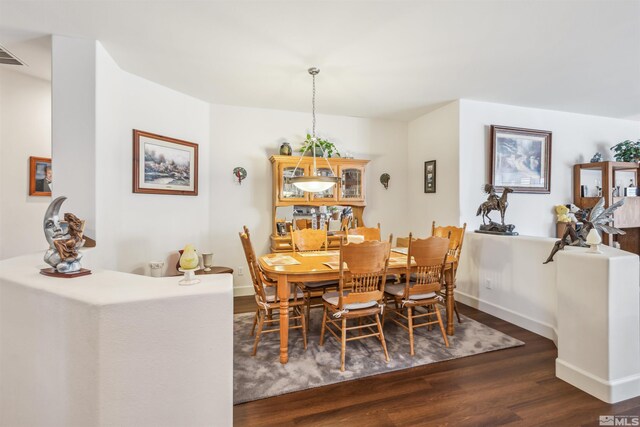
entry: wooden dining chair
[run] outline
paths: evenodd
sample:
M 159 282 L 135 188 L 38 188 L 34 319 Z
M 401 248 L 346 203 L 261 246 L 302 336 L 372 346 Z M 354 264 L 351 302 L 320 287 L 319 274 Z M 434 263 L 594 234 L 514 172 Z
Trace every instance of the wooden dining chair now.
M 325 331 L 329 331 L 341 344 L 341 371 L 345 371 L 346 345 L 347 341 L 357 340 L 375 336 L 381 343 L 386 362 L 390 362 L 388 354 L 380 317 L 383 312 L 384 304 L 384 291 L 391 245 L 391 238 L 388 242 L 370 241 L 340 245 L 339 288 L 337 292 L 328 292 L 323 295 L 324 310 L 320 338 L 320 346 L 324 344 Z M 347 331 L 359 331 L 360 333 L 348 338 Z M 347 322 L 354 319 L 358 320 L 356 325 L 348 326 Z M 345 292 L 348 283 L 351 289 Z
M 396 247 L 402 247 L 404 248 L 409 246 L 410 237 L 397 237 L 396 240 Z M 414 240 L 416 239 L 414 238 L 413 238 Z
M 291 234 L 291 245 L 294 252 L 301 251 L 312 251 L 327 250 L 328 246 L 327 238 L 327 231 L 323 229 L 317 229 L 305 228 L 307 229 L 294 230 Z
M 310 220 L 306 219 L 297 219 L 293 222 L 295 223 L 295 227 L 297 230 L 301 230 L 310 228 L 311 222 Z
M 252 357 L 256 355 L 259 342 L 263 333 L 280 332 L 279 326 L 269 329 L 264 329 L 265 323 L 268 327 L 279 322 L 280 315 L 272 315 L 274 311 L 279 312 L 280 308 L 280 301 L 277 295 L 277 288 L 274 283 L 267 279 L 260 268 L 256 258 L 250 238 L 250 234 L 248 229 L 245 225 L 243 232 L 239 233 L 252 281 L 254 289 L 257 306 L 252 328 L 251 335 L 253 335 L 257 326 L 257 331 L 253 348 Z M 290 311 L 289 320 L 295 322 L 294 326 L 289 325 L 289 329 L 301 329 L 304 343 L 304 349 L 307 350 L 307 326 L 305 308 L 307 304 L 304 293 L 297 286 L 293 285 L 289 296 L 289 309 Z
M 302 229 L 304 230 L 296 230 L 291 233 L 291 245 L 294 252 L 304 252 L 326 250 L 328 249 L 328 239 L 326 230 Z M 309 323 L 311 310 L 313 308 L 322 307 L 322 303 L 312 304 L 312 299 L 321 296 L 330 289 L 337 289 L 338 285 L 338 280 L 329 280 L 325 281 L 301 283 L 297 284 L 301 288 L 305 295 L 307 311 L 307 328 Z
M 405 277 L 405 283 L 397 284 L 387 284 L 385 291 L 387 302 L 393 302 L 394 308 L 387 304 L 386 318 L 387 313 L 394 313 L 390 320 L 409 331 L 410 349 L 410 355 L 414 356 L 414 329 L 435 324 L 439 325 L 446 346 L 449 346 L 438 304 L 442 297 L 437 294 L 444 284 L 444 272 L 449 243 L 449 239 L 438 237 L 412 240 L 410 236 Z M 424 307 L 427 311 L 421 312 L 417 311 L 417 307 Z M 412 258 L 416 265 L 412 266 Z M 415 321 L 420 319 L 424 319 L 418 323 Z
M 379 222 L 376 227 L 359 227 L 347 230 L 348 235 L 360 235 L 364 236 L 365 241 L 381 241 L 380 224 Z
M 436 222 L 432 221 L 432 236 L 447 238 L 450 240 L 448 252 L 448 256 L 453 260 L 453 272 L 452 276 L 454 280 L 454 288 L 455 286 L 455 280 L 461 254 L 466 228 L 466 223 L 464 223 L 462 227 L 450 226 L 436 226 Z M 457 307 L 457 303 L 454 302 L 454 310 L 458 322 L 461 323 L 462 321 Z M 442 304 L 446 304 L 446 290 L 442 289 L 439 293 L 445 300 Z

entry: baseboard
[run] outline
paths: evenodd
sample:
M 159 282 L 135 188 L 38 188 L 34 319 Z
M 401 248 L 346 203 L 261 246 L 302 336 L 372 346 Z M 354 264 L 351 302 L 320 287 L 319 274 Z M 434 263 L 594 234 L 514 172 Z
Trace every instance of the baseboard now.
M 615 381 L 608 381 L 593 375 L 558 358 L 556 360 L 556 376 L 566 382 L 582 390 L 607 403 L 617 403 L 640 395 L 640 375 L 629 376 Z
M 557 332 L 555 327 L 546 323 L 533 319 L 529 317 L 513 311 L 507 308 L 483 300 L 455 289 L 455 300 L 487 313 L 528 330 L 551 340 L 557 345 Z
M 234 297 L 239 296 L 244 296 L 253 295 L 254 291 L 253 286 L 234 286 Z

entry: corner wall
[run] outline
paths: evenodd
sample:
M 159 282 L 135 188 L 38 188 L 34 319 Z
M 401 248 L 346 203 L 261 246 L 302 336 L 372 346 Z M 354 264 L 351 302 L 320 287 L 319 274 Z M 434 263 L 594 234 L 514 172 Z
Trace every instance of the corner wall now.
M 192 242 L 198 248 L 207 247 L 209 221 L 209 104 L 121 70 L 99 42 L 97 46 L 96 133 L 96 155 L 98 160 L 96 177 L 98 240 L 103 267 L 120 271 L 148 274 L 148 261 L 164 260 L 167 274 L 174 274 L 177 250 Z M 136 129 L 197 143 L 199 148 L 198 196 L 180 196 L 132 193 L 132 129 Z
M 44 250 L 48 247 L 42 230 L 42 222 L 46 208 L 51 201 L 51 197 L 29 196 L 29 156 L 51 157 L 51 82 L 12 70 L 4 65 L 0 69 L 0 198 L 1 202 L 0 217 L 0 259 L 7 258 L 40 250 Z
M 459 178 L 459 114 L 460 104 L 456 100 L 413 121 L 408 124 L 408 144 L 407 167 L 409 175 L 408 191 L 407 193 L 410 229 L 417 237 L 425 237 L 431 235 L 432 220 L 439 224 L 458 224 L 460 219 L 460 208 L 458 196 L 460 183 Z M 424 161 L 436 160 L 436 193 L 424 193 Z
M 53 146 L 56 176 L 54 196 L 67 195 L 69 199 L 62 208 L 62 212 L 73 212 L 87 221 L 87 235 L 96 239 L 97 247 L 85 253 L 84 264 L 91 268 L 104 268 L 146 275 L 150 260 L 164 260 L 166 273 L 174 274 L 177 250 L 192 242 L 198 247 L 206 247 L 209 225 L 209 104 L 133 75 L 120 69 L 98 41 L 53 36 Z M 139 194 L 132 193 L 132 129 L 137 129 L 199 143 L 199 193 L 198 197 Z

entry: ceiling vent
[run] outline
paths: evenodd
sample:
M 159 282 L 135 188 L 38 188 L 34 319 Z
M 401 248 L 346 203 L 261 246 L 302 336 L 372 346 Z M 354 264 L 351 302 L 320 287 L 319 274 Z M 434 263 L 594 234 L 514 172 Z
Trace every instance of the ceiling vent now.
M 0 46 L 0 64 L 17 65 L 25 65 L 25 63 L 14 55 L 1 45 Z

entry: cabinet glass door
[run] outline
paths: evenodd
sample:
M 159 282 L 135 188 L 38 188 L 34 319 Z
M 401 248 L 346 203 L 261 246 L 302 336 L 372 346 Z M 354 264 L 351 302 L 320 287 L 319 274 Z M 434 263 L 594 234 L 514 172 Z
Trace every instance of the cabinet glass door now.
M 281 165 L 280 169 L 281 189 L 279 197 L 281 201 L 304 201 L 308 200 L 306 193 L 293 185 L 285 182 L 285 177 L 304 176 L 306 173 L 306 168 L 303 166 L 296 169 L 294 165 L 289 166 Z M 293 174 L 295 169 L 295 175 Z
M 363 188 L 363 169 L 355 167 L 345 167 L 340 169 L 341 185 L 340 200 L 353 201 L 359 201 L 364 200 Z
M 337 186 L 333 185 L 328 189 L 322 192 L 313 193 L 312 197 L 314 201 L 315 200 L 337 200 Z M 335 176 L 331 169 L 328 167 L 321 167 L 317 169 L 317 176 Z

